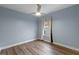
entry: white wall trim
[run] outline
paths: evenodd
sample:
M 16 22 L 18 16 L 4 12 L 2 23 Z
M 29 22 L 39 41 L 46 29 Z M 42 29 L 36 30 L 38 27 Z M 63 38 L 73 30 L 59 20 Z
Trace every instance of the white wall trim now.
M 76 48 L 66 45 L 56 42 L 52 42 L 55 44 L 66 47 L 67 48 L 69 48 L 76 51 L 79 51 L 79 48 Z
M 19 45 L 29 42 L 36 40 L 37 39 L 32 39 L 30 40 L 29 40 L 17 43 L 7 46 L 1 47 L 0 50 L 1 52 L 1 50 L 13 47 Z

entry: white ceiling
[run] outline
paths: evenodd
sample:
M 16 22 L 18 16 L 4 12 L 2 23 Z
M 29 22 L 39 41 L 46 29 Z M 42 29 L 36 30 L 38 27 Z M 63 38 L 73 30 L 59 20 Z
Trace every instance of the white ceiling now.
M 0 6 L 3 7 L 7 8 L 21 12 L 26 13 L 31 13 L 36 12 L 36 8 L 37 8 L 36 4 L 1 4 Z M 42 4 L 41 7 L 42 5 L 41 12 L 46 14 L 52 12 L 65 8 L 75 5 L 73 4 Z

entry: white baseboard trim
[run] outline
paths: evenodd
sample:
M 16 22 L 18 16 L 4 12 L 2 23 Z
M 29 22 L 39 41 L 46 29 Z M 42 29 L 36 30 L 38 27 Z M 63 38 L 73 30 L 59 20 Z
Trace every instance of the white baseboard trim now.
M 79 51 L 79 48 L 76 48 L 66 45 L 56 42 L 53 42 L 53 43 L 64 47 L 77 51 Z
M 32 40 L 28 40 L 23 42 L 16 43 L 8 46 L 2 47 L 1 46 L 0 51 L 4 49 L 10 48 L 15 46 L 23 44 L 29 42 L 36 40 L 37 39 L 30 39 Z

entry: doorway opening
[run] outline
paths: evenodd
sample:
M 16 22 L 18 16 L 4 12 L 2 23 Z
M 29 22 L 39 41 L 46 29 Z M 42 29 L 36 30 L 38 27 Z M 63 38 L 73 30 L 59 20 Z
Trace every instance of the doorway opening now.
M 44 17 L 43 22 L 43 27 L 42 38 L 43 40 L 49 42 L 53 43 L 53 39 L 52 28 L 52 17 Z

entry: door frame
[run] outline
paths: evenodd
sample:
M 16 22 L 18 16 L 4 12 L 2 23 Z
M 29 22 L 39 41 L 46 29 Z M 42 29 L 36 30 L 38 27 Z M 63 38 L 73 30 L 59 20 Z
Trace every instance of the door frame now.
M 52 26 L 53 20 L 51 15 L 51 28 L 50 32 L 51 30 L 50 34 L 51 38 L 51 43 L 53 43 L 53 35 Z
M 52 29 L 52 25 L 53 19 L 52 21 L 52 16 L 51 16 L 49 17 L 48 18 L 50 23 L 49 26 L 50 24 L 50 31 L 49 29 L 50 33 L 49 36 L 50 34 L 50 43 L 53 43 L 53 38 Z M 47 17 L 44 17 L 43 22 L 42 26 L 43 24 L 42 35 L 41 37 L 43 38 L 44 33 L 44 23 L 47 18 Z M 43 40 L 44 40 L 45 39 L 43 39 Z

